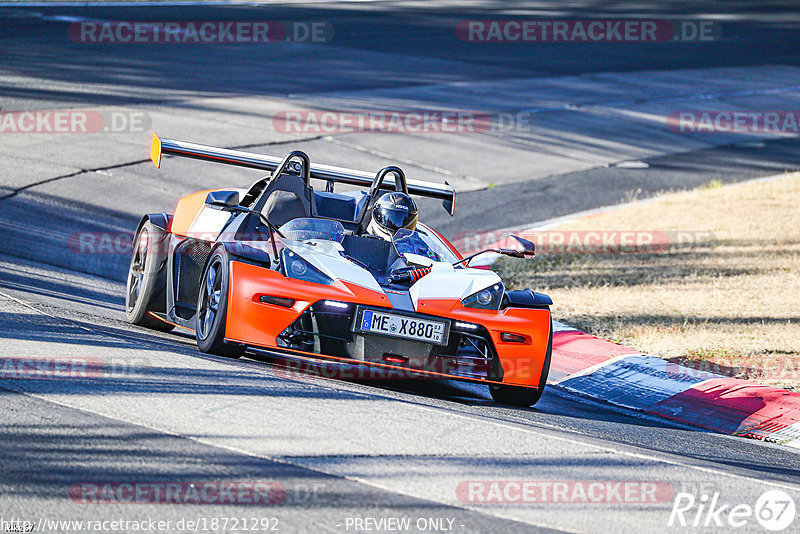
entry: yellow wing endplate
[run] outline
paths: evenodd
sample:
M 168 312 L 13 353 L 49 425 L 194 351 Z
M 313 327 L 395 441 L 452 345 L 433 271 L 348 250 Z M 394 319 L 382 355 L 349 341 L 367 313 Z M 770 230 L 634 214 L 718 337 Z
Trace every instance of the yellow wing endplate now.
M 161 140 L 157 134 L 154 131 L 151 144 L 150 157 L 157 168 L 160 168 L 161 159 L 162 151 L 162 145 Z

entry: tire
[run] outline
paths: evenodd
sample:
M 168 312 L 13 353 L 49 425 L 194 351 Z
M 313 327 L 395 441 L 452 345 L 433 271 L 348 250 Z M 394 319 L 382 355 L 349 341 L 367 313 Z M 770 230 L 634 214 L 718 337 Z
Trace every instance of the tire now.
M 244 352 L 244 347 L 239 345 L 225 342 L 224 338 L 226 322 L 229 275 L 229 259 L 225 249 L 220 247 L 211 255 L 201 278 L 198 298 L 195 330 L 197 345 L 202 352 L 238 359 Z
M 490 385 L 489 388 L 491 396 L 495 402 L 508 405 L 526 407 L 530 407 L 536 404 L 539 400 L 544 391 L 549 373 L 552 350 L 553 336 L 553 327 L 551 318 L 550 325 L 550 331 L 547 348 L 540 381 L 537 388 L 522 387 L 516 386 Z
M 165 231 L 155 226 L 149 221 L 145 221 L 136 233 L 134 239 L 132 256 L 126 283 L 126 319 L 133 324 L 160 331 L 167 332 L 173 329 L 172 325 L 155 316 L 150 313 L 159 307 L 155 305 L 160 301 L 164 303 L 160 308 L 165 309 L 165 298 L 166 283 L 164 278 L 159 276 L 159 271 L 167 256 L 164 246 L 167 235 Z

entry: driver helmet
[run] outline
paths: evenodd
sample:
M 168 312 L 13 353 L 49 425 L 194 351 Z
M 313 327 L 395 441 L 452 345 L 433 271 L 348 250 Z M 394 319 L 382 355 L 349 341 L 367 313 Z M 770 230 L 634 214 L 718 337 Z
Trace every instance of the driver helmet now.
M 399 229 L 404 228 L 412 231 L 415 230 L 418 218 L 418 210 L 416 204 L 409 195 L 401 192 L 391 192 L 383 195 L 377 200 L 373 208 L 371 220 L 367 229 L 369 233 L 391 241 L 394 235 Z

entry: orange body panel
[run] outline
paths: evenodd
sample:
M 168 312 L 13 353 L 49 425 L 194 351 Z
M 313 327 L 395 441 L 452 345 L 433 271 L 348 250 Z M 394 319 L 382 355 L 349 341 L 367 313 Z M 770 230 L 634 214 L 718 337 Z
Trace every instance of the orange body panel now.
M 384 308 L 392 307 L 385 294 L 337 280 L 333 285 L 323 285 L 287 278 L 278 272 L 257 266 L 231 260 L 227 317 L 225 338 L 231 341 L 266 348 L 276 348 L 278 335 L 291 325 L 310 305 L 320 300 L 327 299 Z M 503 383 L 538 387 L 550 333 L 550 310 L 511 308 L 499 311 L 464 308 L 458 299 L 433 299 L 420 301 L 418 312 L 482 325 L 489 331 L 504 372 Z M 260 294 L 295 299 L 295 305 L 289 308 L 258 302 Z M 500 335 L 503 331 L 526 336 L 526 343 L 502 342 Z
M 458 299 L 431 299 L 419 301 L 418 312 L 482 325 L 489 331 L 502 367 L 504 371 L 503 382 L 517 385 L 538 386 L 546 353 L 551 326 L 550 311 L 545 309 L 508 308 L 504 310 L 495 311 L 467 308 L 463 307 Z M 526 343 L 503 342 L 500 336 L 502 332 L 524 335 L 527 339 Z
M 265 347 L 277 347 L 277 335 L 283 331 L 314 302 L 325 299 L 335 300 L 385 308 L 392 306 L 384 294 L 338 280 L 333 285 L 325 285 L 288 278 L 276 271 L 231 260 L 230 267 L 228 306 L 225 338 L 232 341 Z M 267 295 L 295 299 L 295 304 L 290 309 L 257 301 L 259 295 Z
M 171 228 L 171 232 L 177 235 L 184 236 L 188 235 L 192 224 L 199 213 L 205 205 L 205 201 L 208 195 L 211 190 L 205 190 L 183 197 L 179 200 L 174 212 Z

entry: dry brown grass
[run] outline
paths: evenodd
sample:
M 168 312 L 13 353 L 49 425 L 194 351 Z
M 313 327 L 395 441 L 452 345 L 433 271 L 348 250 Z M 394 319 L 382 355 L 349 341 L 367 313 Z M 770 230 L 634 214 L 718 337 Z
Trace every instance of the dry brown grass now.
M 800 172 L 775 181 L 724 187 L 715 184 L 690 192 L 666 194 L 649 203 L 627 206 L 611 212 L 575 221 L 558 229 L 608 231 L 628 230 L 704 232 L 698 243 L 675 245 L 657 253 L 543 253 L 531 262 L 503 258 L 494 265 L 510 287 L 529 287 L 552 295 L 554 318 L 586 331 L 660 357 L 725 374 L 800 390 L 800 179 Z

